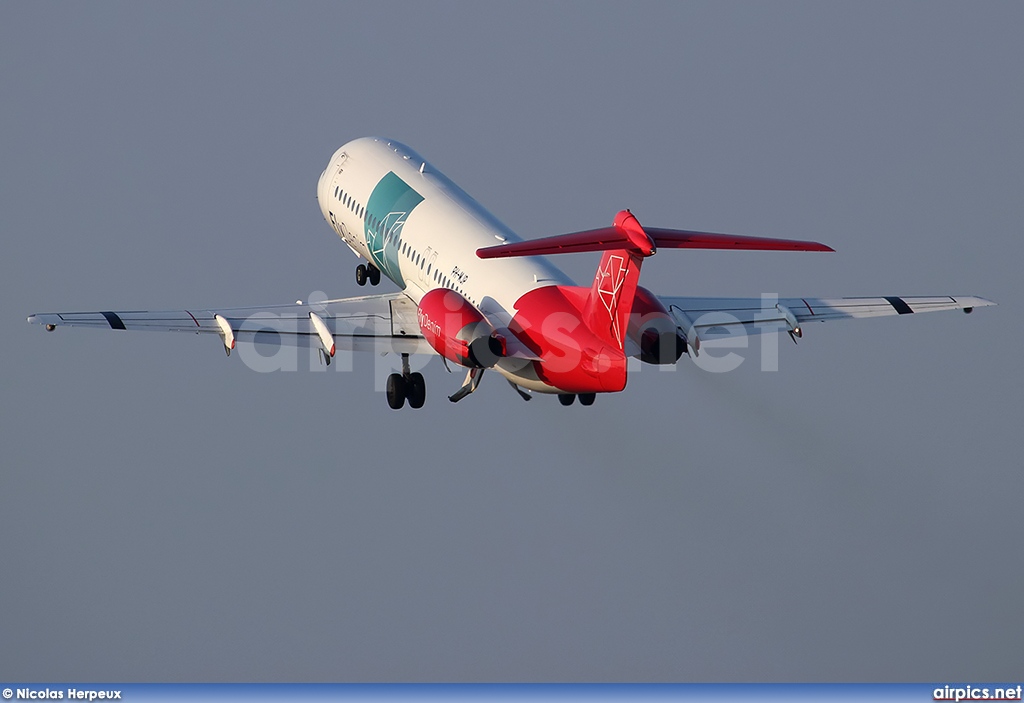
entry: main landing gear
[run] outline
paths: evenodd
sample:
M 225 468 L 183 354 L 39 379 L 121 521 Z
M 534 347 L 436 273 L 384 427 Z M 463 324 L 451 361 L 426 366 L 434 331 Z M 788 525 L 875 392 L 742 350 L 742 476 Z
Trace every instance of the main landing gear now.
M 560 403 L 564 406 L 569 406 L 573 404 L 578 396 L 581 405 L 586 406 L 592 406 L 596 398 L 596 393 L 582 393 L 580 394 L 559 394 L 558 397 Z
M 389 407 L 395 410 L 401 409 L 407 400 L 411 408 L 418 409 L 424 405 L 426 394 L 424 377 L 418 372 L 410 373 L 408 354 L 402 354 L 402 360 L 403 370 L 401 374 L 393 373 L 388 376 L 386 387 L 386 394 Z
M 381 272 L 372 264 L 368 263 L 366 264 L 360 264 L 356 267 L 355 276 L 357 284 L 363 287 L 368 281 L 372 287 L 379 284 L 381 279 Z
M 596 398 L 596 393 L 582 393 L 577 396 L 576 394 L 559 394 L 558 397 L 560 403 L 564 406 L 571 406 L 578 396 L 581 405 L 586 406 L 592 406 Z

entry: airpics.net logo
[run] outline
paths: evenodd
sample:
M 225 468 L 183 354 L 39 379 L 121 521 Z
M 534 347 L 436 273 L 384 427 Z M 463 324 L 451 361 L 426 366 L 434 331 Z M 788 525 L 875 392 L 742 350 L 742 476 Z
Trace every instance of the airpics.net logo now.
M 1000 687 L 982 687 L 966 685 L 956 686 L 946 685 L 933 690 L 933 701 L 1020 701 L 1024 689 L 1024 685 Z
M 649 319 L 636 313 L 628 318 L 629 340 L 626 346 L 630 374 L 649 369 L 672 371 L 678 363 L 671 361 L 652 365 L 643 363 L 633 355 L 639 352 L 637 331 L 651 328 L 670 335 L 677 332 L 687 339 L 686 357 L 703 372 L 719 374 L 736 370 L 750 358 L 759 357 L 761 372 L 778 372 L 780 346 L 803 335 L 799 327 L 794 332 L 780 316 L 777 294 L 762 294 L 759 308 L 749 318 L 741 319 L 727 312 L 713 311 L 687 320 L 685 325 L 672 324 L 666 330 L 664 317 Z M 261 311 L 249 316 L 236 331 L 244 330 L 250 341 L 239 340 L 234 350 L 246 367 L 259 373 L 308 371 L 317 372 L 349 372 L 355 370 L 360 352 L 339 348 L 330 360 L 325 359 L 325 349 L 315 334 L 301 333 L 307 319 Z M 403 331 L 405 335 L 383 335 L 377 330 L 355 326 L 352 330 L 337 331 L 334 338 L 340 348 L 351 340 L 359 340 L 363 348 L 372 346 L 376 377 L 382 378 L 401 367 L 401 355 L 421 341 L 419 327 Z M 583 348 L 574 348 L 573 330 L 586 323 L 577 316 L 559 310 L 547 319 L 531 321 L 535 327 L 560 343 L 552 362 L 562 371 L 586 358 Z M 424 346 L 410 354 L 411 371 L 422 371 L 437 355 Z M 326 315 L 327 295 L 315 290 L 307 299 L 309 307 L 318 314 Z M 365 316 L 351 312 L 339 321 L 376 317 L 368 312 Z M 502 365 L 515 365 L 517 359 L 505 358 Z M 288 343 L 298 335 L 301 344 Z

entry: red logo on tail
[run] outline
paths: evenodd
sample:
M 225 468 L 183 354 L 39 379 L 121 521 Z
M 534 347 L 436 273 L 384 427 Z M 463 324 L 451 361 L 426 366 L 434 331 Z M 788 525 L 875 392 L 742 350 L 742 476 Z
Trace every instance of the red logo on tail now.
M 617 253 L 607 255 L 605 265 L 598 270 L 596 274 L 594 284 L 597 294 L 608 314 L 609 328 L 621 349 L 622 343 L 622 332 L 620 328 L 618 310 L 618 303 L 628 269 L 625 255 Z

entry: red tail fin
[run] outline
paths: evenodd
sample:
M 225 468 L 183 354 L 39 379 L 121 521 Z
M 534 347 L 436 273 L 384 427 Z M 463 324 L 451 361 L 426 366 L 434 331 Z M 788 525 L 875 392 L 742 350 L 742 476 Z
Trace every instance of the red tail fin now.
M 654 252 L 653 244 L 637 220 L 627 209 L 616 214 L 613 227 L 627 239 L 634 248 L 605 251 L 595 277 L 584 311 L 584 323 L 605 342 L 619 350 L 623 350 L 625 336 L 644 257 Z
M 636 250 L 621 250 L 605 251 L 596 274 L 584 310 L 584 323 L 602 340 L 618 350 L 623 350 L 625 336 L 639 278 L 643 258 Z

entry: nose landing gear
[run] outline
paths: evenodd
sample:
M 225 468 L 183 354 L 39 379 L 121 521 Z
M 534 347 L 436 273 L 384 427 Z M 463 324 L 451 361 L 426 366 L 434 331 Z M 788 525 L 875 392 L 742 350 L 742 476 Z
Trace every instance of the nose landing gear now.
M 379 285 L 381 278 L 381 271 L 372 264 L 366 264 L 360 264 L 356 267 L 355 276 L 357 284 L 363 286 L 368 282 L 373 286 Z

